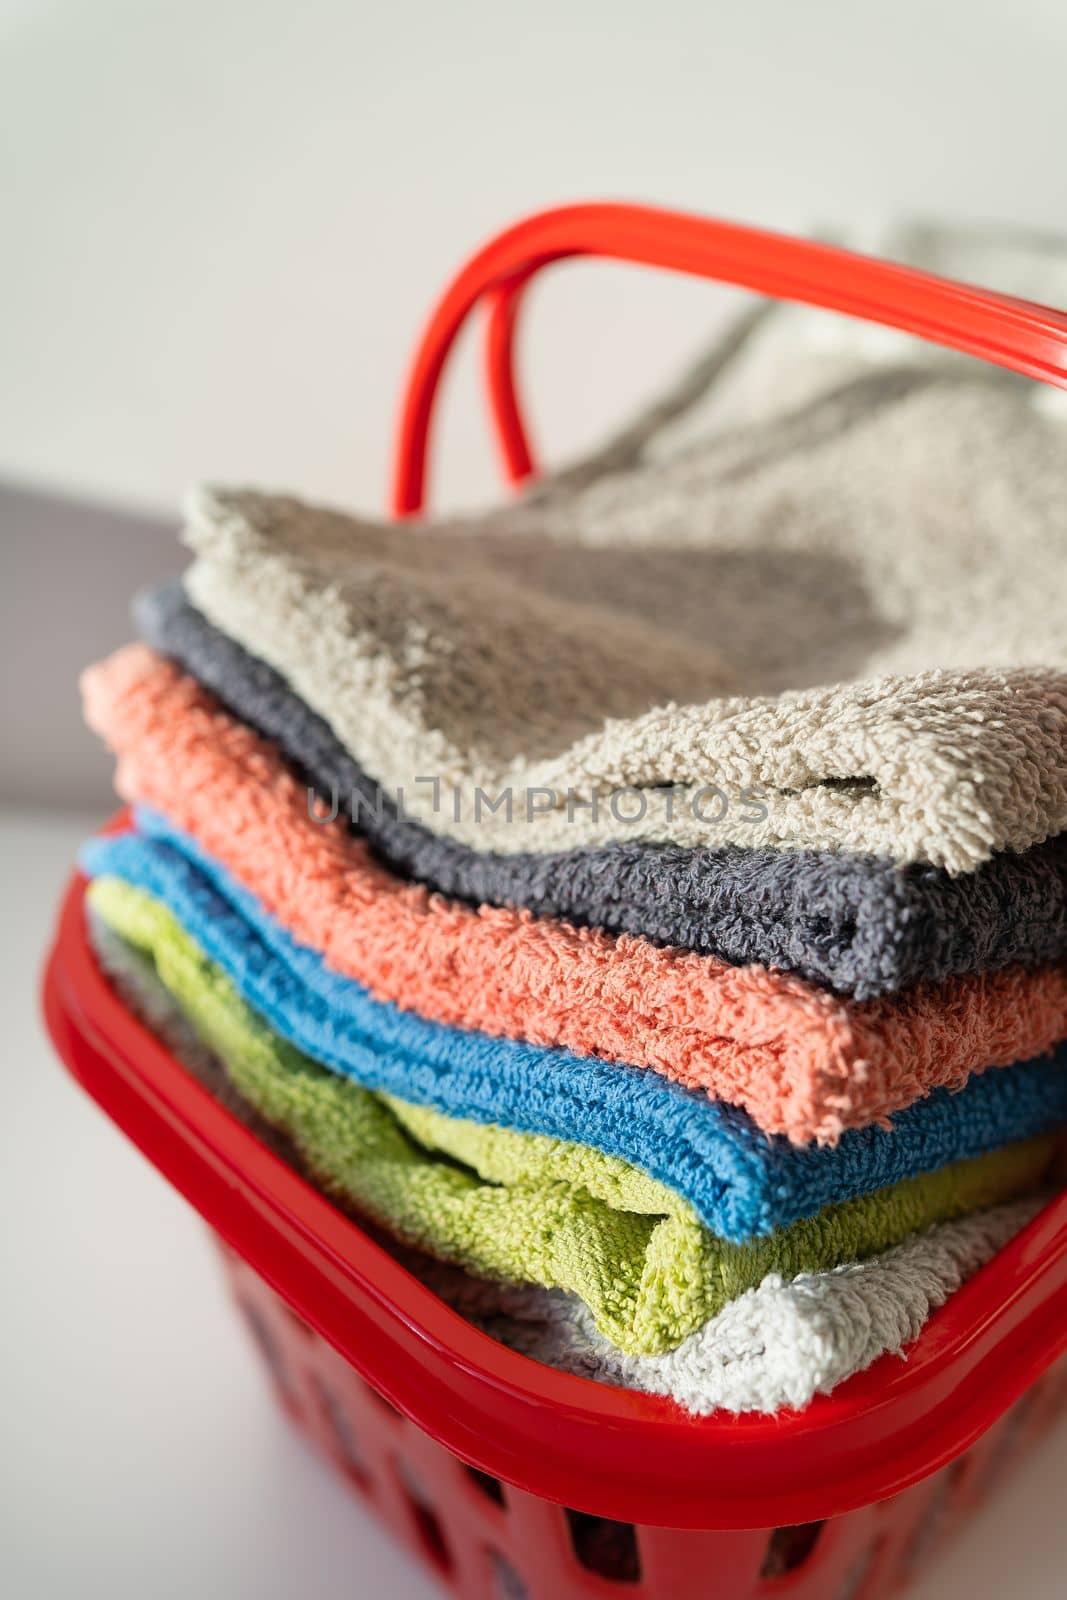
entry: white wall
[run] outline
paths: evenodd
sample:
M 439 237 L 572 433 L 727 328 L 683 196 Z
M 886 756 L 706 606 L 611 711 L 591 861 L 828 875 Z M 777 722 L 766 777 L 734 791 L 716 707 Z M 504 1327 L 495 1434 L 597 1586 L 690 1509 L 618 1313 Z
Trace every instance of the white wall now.
M 521 8 L 501 0 L 13 0 L 0 0 L 0 194 L 0 474 L 171 512 L 188 481 L 203 476 L 263 481 L 366 506 L 380 502 L 396 386 L 418 322 L 447 273 L 483 236 L 525 210 L 568 197 L 632 196 L 784 226 L 862 211 L 906 210 L 1063 224 L 1067 7 L 1059 0 L 897 0 L 883 4 L 838 0 L 543 0 Z M 529 365 L 548 444 L 577 442 L 631 392 L 667 366 L 711 314 L 708 291 L 691 284 L 653 289 L 624 271 L 573 268 L 542 292 Z M 457 394 L 445 450 L 453 499 L 487 485 L 474 385 Z

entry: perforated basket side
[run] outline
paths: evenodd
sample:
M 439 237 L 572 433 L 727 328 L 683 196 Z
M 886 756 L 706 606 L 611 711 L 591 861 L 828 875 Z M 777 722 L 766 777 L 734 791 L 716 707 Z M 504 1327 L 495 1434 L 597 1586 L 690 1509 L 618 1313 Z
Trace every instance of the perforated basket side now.
M 403 1416 L 303 1321 L 233 1252 L 223 1248 L 224 1265 L 237 1304 L 267 1370 L 275 1396 L 292 1420 L 310 1437 L 369 1510 L 464 1600 L 574 1600 L 629 1595 L 640 1600 L 761 1600 L 877 1600 L 908 1584 L 976 1509 L 1033 1438 L 1050 1425 L 1067 1403 L 1067 1357 L 1044 1375 L 995 1426 L 954 1462 L 898 1496 L 834 1518 L 797 1527 L 708 1532 L 644 1526 L 584 1514 L 518 1489 L 465 1464 Z

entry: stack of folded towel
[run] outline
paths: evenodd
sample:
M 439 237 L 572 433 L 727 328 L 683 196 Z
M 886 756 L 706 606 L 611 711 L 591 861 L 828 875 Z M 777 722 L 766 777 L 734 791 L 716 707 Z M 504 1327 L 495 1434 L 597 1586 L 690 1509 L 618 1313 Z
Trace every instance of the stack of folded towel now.
M 610 448 L 496 513 L 460 521 L 386 526 L 255 493 L 201 493 L 186 524 L 195 558 L 183 580 L 138 602 L 142 639 L 84 675 L 86 717 L 117 756 L 117 789 L 135 807 L 133 827 L 85 846 L 92 932 L 101 961 L 123 993 L 189 1066 L 338 1201 L 375 1224 L 435 1290 L 496 1336 L 566 1370 L 671 1396 L 694 1412 L 795 1407 L 915 1337 L 929 1313 L 1036 1213 L 1067 1112 L 1067 529 L 1063 528 L 1064 424 L 1023 382 L 956 357 L 815 335 L 817 314 L 776 310 L 751 319 Z M 915 232 L 893 238 L 888 251 L 1067 303 L 1067 257 L 1031 242 Z

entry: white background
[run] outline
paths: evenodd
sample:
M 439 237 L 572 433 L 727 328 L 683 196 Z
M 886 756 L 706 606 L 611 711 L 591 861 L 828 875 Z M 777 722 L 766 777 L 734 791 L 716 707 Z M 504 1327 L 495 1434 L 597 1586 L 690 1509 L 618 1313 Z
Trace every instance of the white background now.
M 342 3 L 338 0 L 0 0 L 0 615 L 0 796 L 13 805 L 0 824 L 0 957 L 6 1017 L 0 1211 L 3 1459 L 0 1499 L 0 1588 L 22 1598 L 427 1596 L 431 1591 L 276 1419 L 221 1294 L 202 1232 L 181 1203 L 58 1073 L 36 1021 L 33 987 L 50 911 L 72 850 L 105 804 L 106 765 L 77 732 L 73 677 L 78 664 L 122 639 L 127 592 L 181 561 L 169 531 L 184 487 L 198 477 L 254 481 L 371 508 L 382 503 L 397 384 L 420 319 L 448 274 L 482 237 L 528 209 L 572 198 L 635 197 L 787 228 L 901 213 L 1067 227 L 1063 170 L 1067 9 L 1061 0 L 689 3 Z M 551 456 L 580 447 L 696 344 L 724 304 L 708 287 L 585 265 L 561 271 L 537 292 L 522 356 L 540 439 Z M 1049 1443 L 916 1597 L 1062 1596 L 1067 1545 L 1060 1506 L 1067 1437 Z M 441 437 L 441 496 L 449 502 L 483 497 L 493 484 L 470 348 L 466 350 Z
M 424 1 L 295 0 L 7 0 L 1 5 L 0 99 L 4 249 L 0 253 L 0 471 L 24 480 L 103 494 L 171 514 L 189 481 L 206 476 L 267 482 L 370 506 L 380 501 L 396 386 L 418 323 L 447 274 L 485 236 L 524 211 L 570 198 L 629 196 L 784 227 L 888 211 L 1063 224 L 1067 195 L 1063 159 L 1067 10 L 1060 0 L 897 0 L 882 5 L 829 0 L 633 4 L 628 0 L 545 0 L 526 8 L 495 0 Z M 547 286 L 531 347 L 531 377 L 547 442 L 574 445 L 604 414 L 690 348 L 710 300 L 704 285 L 652 285 L 625 269 L 572 268 Z M 481 436 L 473 391 L 463 393 L 444 452 L 457 492 L 475 486 Z

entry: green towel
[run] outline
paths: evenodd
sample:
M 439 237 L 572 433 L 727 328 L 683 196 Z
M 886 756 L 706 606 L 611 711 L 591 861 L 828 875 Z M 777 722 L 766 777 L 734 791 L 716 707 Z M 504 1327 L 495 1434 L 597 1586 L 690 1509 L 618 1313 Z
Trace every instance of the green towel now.
M 877 1253 L 924 1226 L 1011 1198 L 1039 1183 L 1054 1147 L 1051 1138 L 1031 1140 L 827 1209 L 769 1237 L 736 1247 L 711 1235 L 681 1198 L 631 1165 L 586 1146 L 461 1120 L 375 1092 L 316 1064 L 274 1033 L 163 905 L 119 879 L 104 877 L 90 886 L 89 904 L 112 929 L 151 958 L 161 979 L 202 1041 L 219 1057 L 236 1088 L 266 1120 L 290 1137 L 323 1187 L 373 1218 L 404 1242 L 490 1278 L 562 1288 L 582 1296 L 604 1334 L 629 1354 L 661 1354 L 674 1347 L 739 1294 L 775 1271 L 787 1278 Z

